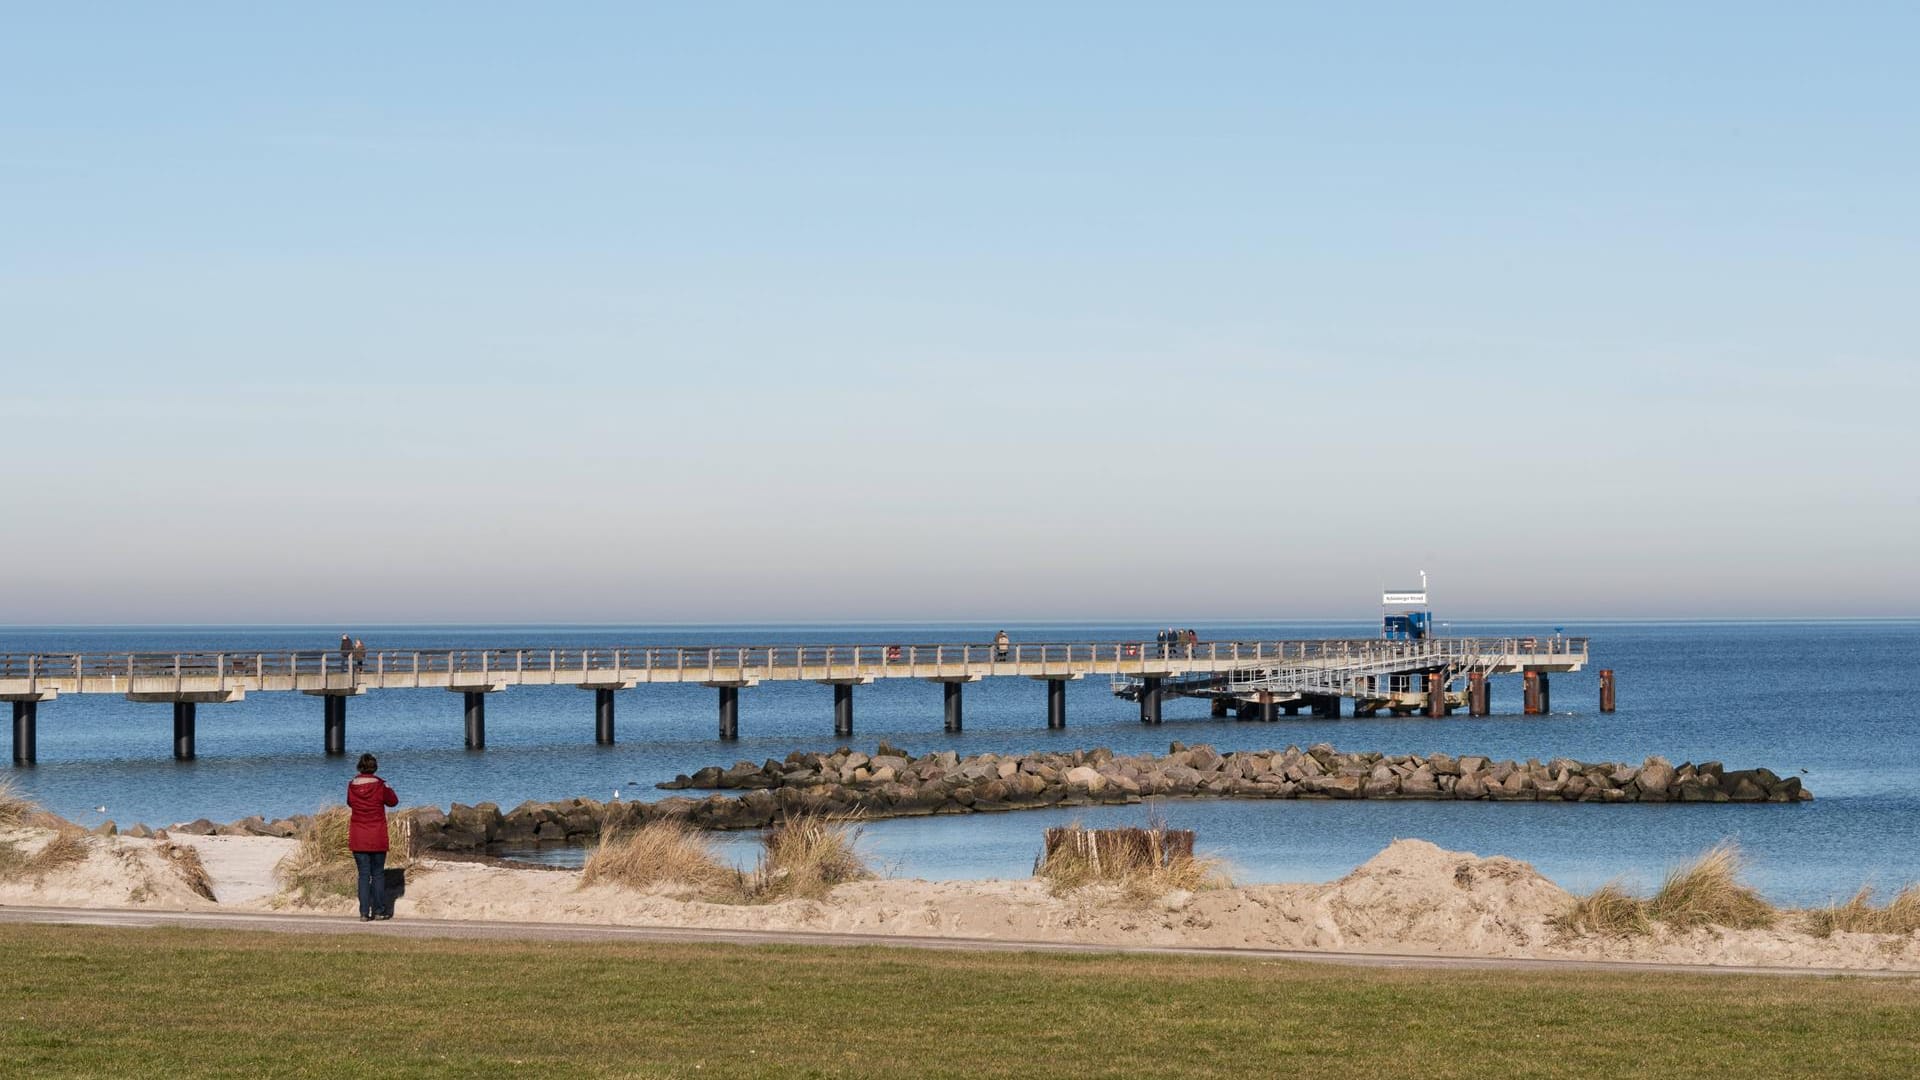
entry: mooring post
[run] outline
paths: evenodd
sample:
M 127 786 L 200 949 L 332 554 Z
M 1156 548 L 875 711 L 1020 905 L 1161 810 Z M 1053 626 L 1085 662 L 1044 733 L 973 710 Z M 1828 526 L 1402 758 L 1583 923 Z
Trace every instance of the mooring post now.
M 1427 676 L 1427 714 L 1429 718 L 1443 718 L 1446 714 L 1446 704 L 1445 683 L 1441 674 L 1437 672 L 1430 672 Z
M 963 683 L 956 681 L 946 681 L 941 684 L 943 688 L 943 725 L 945 733 L 960 733 L 963 729 Z
M 1139 701 L 1140 705 L 1140 719 L 1143 724 L 1156 725 L 1162 723 L 1161 710 L 1161 679 L 1157 677 L 1145 677 L 1142 681 L 1142 688 Z
M 12 704 L 12 761 L 16 764 L 34 764 L 37 759 L 37 700 L 14 700 Z
M 853 733 L 853 685 L 846 683 L 834 683 L 833 689 L 835 735 L 839 737 L 850 737 Z
M 346 696 L 337 694 L 322 694 L 323 708 L 324 753 L 329 756 L 345 755 Z
M 730 741 L 738 739 L 738 712 L 739 688 L 734 686 L 719 686 L 718 691 L 718 738 Z
M 1615 711 L 1616 700 L 1615 693 L 1615 672 L 1611 669 L 1602 669 L 1599 673 L 1599 708 L 1601 713 L 1611 713 Z
M 485 749 L 485 693 L 478 691 L 464 691 L 464 712 L 465 724 L 464 741 L 467 749 Z
M 609 687 L 595 687 L 594 692 L 595 739 L 596 745 L 613 745 L 615 741 L 615 690 Z
M 1489 683 L 1484 672 L 1475 670 L 1469 674 L 1468 694 L 1469 714 L 1475 717 L 1485 717 L 1490 715 Z
M 195 759 L 195 730 L 196 704 L 189 701 L 174 701 L 173 706 L 173 755 L 176 760 L 186 761 Z
M 1048 679 L 1047 684 L 1047 722 L 1049 730 L 1064 730 L 1066 726 L 1066 689 L 1067 681 L 1063 679 Z
M 1540 715 L 1542 711 L 1542 693 L 1541 686 L 1543 679 L 1539 672 L 1530 670 L 1523 673 L 1523 715 Z

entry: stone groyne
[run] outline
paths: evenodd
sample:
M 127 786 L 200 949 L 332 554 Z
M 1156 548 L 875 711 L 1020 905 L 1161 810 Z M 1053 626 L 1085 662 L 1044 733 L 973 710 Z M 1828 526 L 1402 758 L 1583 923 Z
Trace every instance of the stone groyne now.
M 1120 756 L 1105 748 L 1017 755 L 981 754 L 963 758 L 948 750 L 915 756 L 882 743 L 873 755 L 848 749 L 825 753 L 795 751 L 783 760 L 705 768 L 658 786 L 671 790 L 712 789 L 705 797 L 674 796 L 650 803 L 576 799 L 524 803 L 505 813 L 494 803 L 408 809 L 419 848 L 456 851 L 592 841 L 605 829 L 672 817 L 706 829 L 754 829 L 794 813 L 857 814 L 867 819 L 1132 803 L 1148 797 L 1272 799 L 1353 799 L 1551 801 L 1585 803 L 1795 803 L 1813 798 L 1797 776 L 1781 776 L 1766 768 L 1727 770 L 1718 762 L 1672 764 L 1656 756 L 1637 765 L 1558 758 L 1520 762 L 1472 755 L 1342 752 L 1328 745 L 1226 753 L 1174 743 L 1167 755 Z M 223 826 L 203 820 L 172 827 L 175 832 L 295 836 L 304 818 L 269 821 L 256 817 Z

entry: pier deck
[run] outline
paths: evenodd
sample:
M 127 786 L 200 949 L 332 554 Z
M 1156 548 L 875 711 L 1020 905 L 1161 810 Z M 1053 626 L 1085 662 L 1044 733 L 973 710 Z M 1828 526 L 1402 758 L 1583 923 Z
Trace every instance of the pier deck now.
M 720 689 L 720 738 L 737 737 L 738 690 L 765 682 L 813 682 L 835 686 L 835 734 L 852 735 L 852 687 L 889 678 L 945 683 L 948 731 L 961 729 L 960 686 L 983 678 L 1012 677 L 1048 681 L 1048 726 L 1065 726 L 1063 682 L 1097 675 L 1116 679 L 1116 689 L 1141 701 L 1143 722 L 1159 723 L 1160 687 L 1168 680 L 1216 689 L 1244 697 L 1283 688 L 1275 679 L 1317 679 L 1312 692 L 1323 694 L 1361 670 L 1440 674 L 1449 683 L 1466 672 L 1539 674 L 1580 670 L 1588 662 L 1589 644 L 1583 637 L 1402 640 L 1359 639 L 1216 641 L 1177 645 L 1142 642 L 989 643 L 545 648 L 341 650 L 64 653 L 0 653 L 0 699 L 14 703 L 14 761 L 32 762 L 38 704 L 66 695 L 108 694 L 175 706 L 176 756 L 191 757 L 195 705 L 237 702 L 250 693 L 294 692 L 323 697 L 327 751 L 343 753 L 346 699 L 377 690 L 437 688 L 466 694 L 468 746 L 484 746 L 484 695 L 519 686 L 569 686 L 596 691 L 596 739 L 613 742 L 613 692 L 651 683 L 694 683 Z

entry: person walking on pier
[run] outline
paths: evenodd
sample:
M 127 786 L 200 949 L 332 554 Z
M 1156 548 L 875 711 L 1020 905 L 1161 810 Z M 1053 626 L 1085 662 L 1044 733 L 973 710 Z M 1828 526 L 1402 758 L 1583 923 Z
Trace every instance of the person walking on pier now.
M 397 793 L 377 775 L 378 760 L 370 753 L 362 753 L 357 764 L 358 775 L 348 783 L 347 800 L 351 816 L 349 843 L 356 865 L 358 880 L 358 900 L 361 921 L 391 919 L 391 912 L 385 886 L 385 863 L 389 848 L 386 807 L 398 805 Z
M 351 671 L 357 673 L 363 669 L 366 648 L 362 639 L 354 638 L 351 643 Z

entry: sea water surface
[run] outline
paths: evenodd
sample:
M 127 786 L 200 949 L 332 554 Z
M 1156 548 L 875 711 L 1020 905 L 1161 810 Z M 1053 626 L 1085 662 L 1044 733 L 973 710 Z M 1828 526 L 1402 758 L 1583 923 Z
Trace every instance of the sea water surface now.
M 1579 675 L 1553 676 L 1551 716 L 1522 717 L 1517 678 L 1495 679 L 1492 718 L 1285 719 L 1269 724 L 1209 718 L 1206 702 L 1171 699 L 1160 727 L 1145 727 L 1102 678 L 1068 684 L 1068 729 L 1046 730 L 1043 683 L 990 678 L 965 688 L 965 732 L 944 734 L 938 686 L 902 680 L 856 688 L 854 738 L 833 737 L 830 689 L 815 684 L 765 684 L 741 692 L 739 741 L 717 741 L 715 691 L 697 686 L 644 685 L 618 694 L 618 744 L 594 746 L 592 696 L 572 687 L 514 688 L 487 698 L 487 749 L 464 750 L 460 696 L 441 690 L 381 690 L 349 701 L 346 760 L 323 757 L 320 700 L 283 692 L 198 709 L 196 761 L 172 761 L 170 709 L 106 696 L 67 696 L 39 706 L 38 765 L 12 768 L 8 778 L 51 810 L 85 825 L 289 815 L 340 802 L 354 755 L 372 750 L 406 805 L 588 797 L 661 798 L 654 784 L 695 768 L 849 744 L 871 752 L 881 739 L 916 753 L 945 748 L 967 753 L 1110 747 L 1117 753 L 1165 752 L 1172 740 L 1236 751 L 1328 742 L 1342 749 L 1637 761 L 1652 755 L 1801 774 L 1818 799 L 1799 805 L 1170 800 L 1131 806 L 882 820 L 866 824 L 861 845 L 880 867 L 899 876 L 954 879 L 1027 876 L 1043 829 L 1075 819 L 1093 825 L 1145 823 L 1149 811 L 1197 833 L 1201 850 L 1227 860 L 1239 882 L 1320 881 L 1340 876 L 1395 838 L 1419 837 L 1453 849 L 1521 857 L 1567 887 L 1583 890 L 1617 878 L 1645 888 L 1669 866 L 1723 839 L 1737 840 L 1751 859 L 1751 879 L 1778 903 L 1821 903 L 1868 882 L 1891 888 L 1920 876 L 1920 701 L 1914 695 L 1920 621 L 1802 622 L 1561 623 L 1566 633 L 1592 637 L 1594 666 Z M 986 642 L 999 627 L 974 625 L 845 626 L 11 628 L 0 630 L 0 652 L 328 648 L 347 630 L 374 647 Z M 1207 624 L 1202 640 L 1368 636 L 1377 624 Z M 1153 626 L 1008 625 L 1019 642 L 1152 639 Z M 1452 623 L 1454 635 L 1547 634 L 1552 624 Z M 1617 670 L 1619 711 L 1599 714 L 1595 670 Z M 722 840 L 736 859 L 751 858 L 751 835 Z

